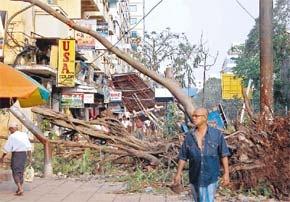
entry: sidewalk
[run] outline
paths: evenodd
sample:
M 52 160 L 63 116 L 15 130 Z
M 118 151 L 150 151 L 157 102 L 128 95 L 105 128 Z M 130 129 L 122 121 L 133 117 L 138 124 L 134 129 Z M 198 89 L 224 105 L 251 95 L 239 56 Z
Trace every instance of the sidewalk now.
M 14 193 L 16 189 L 16 185 L 11 181 L 4 181 L 0 182 L 0 202 L 16 202 L 20 201 L 27 202 L 97 202 L 173 202 L 190 201 L 186 196 L 178 195 L 172 195 L 162 194 L 158 195 L 142 193 L 130 194 L 119 194 L 117 193 L 125 189 L 124 183 L 106 182 L 101 180 L 83 181 L 75 179 L 59 179 L 55 178 L 51 179 L 35 178 L 34 183 L 25 183 L 25 191 L 23 196 L 15 196 Z

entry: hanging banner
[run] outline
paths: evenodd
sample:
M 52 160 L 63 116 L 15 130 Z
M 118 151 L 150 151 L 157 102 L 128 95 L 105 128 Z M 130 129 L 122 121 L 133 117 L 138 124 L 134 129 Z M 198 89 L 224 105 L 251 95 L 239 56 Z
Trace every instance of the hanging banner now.
M 75 85 L 75 40 L 59 40 L 58 69 L 57 82 L 57 86 L 60 87 L 74 87 Z

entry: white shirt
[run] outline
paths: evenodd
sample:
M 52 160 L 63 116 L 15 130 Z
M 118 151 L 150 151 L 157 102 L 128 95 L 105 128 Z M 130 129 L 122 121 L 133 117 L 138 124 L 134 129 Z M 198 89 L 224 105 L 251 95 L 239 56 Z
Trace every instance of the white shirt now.
M 7 141 L 4 146 L 3 150 L 5 153 L 12 152 L 27 151 L 31 151 L 32 146 L 30 142 L 27 134 L 23 132 L 17 131 L 16 131 L 9 136 Z

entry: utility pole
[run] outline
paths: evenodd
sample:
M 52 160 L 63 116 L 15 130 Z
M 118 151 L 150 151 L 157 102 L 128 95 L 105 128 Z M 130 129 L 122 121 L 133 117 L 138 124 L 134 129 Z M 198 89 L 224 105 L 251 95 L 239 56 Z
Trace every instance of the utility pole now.
M 260 83 L 261 81 L 260 88 L 260 110 L 261 114 L 264 118 L 268 120 L 272 118 L 273 96 L 273 49 L 272 38 L 273 26 L 272 22 L 273 16 L 273 0 L 259 0 L 260 24 L 259 23 L 260 33 Z

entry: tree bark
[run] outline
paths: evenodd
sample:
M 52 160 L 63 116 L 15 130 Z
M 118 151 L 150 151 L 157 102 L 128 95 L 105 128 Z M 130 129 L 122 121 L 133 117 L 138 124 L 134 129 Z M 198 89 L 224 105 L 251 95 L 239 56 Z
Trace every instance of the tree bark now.
M 126 62 L 133 67 L 133 68 L 149 77 L 169 90 L 175 97 L 183 106 L 187 114 L 189 115 L 193 112 L 194 108 L 192 101 L 182 90 L 179 86 L 178 83 L 171 79 L 162 77 L 155 72 L 147 68 L 141 63 L 134 59 L 126 53 L 120 50 L 111 44 L 108 40 L 103 37 L 97 32 L 85 27 L 83 27 L 77 24 L 72 20 L 60 14 L 56 11 L 46 4 L 38 0 L 10 0 L 13 1 L 17 1 L 28 2 L 37 6 L 64 23 L 73 29 L 89 35 L 95 38 L 105 47 L 111 52 L 121 59 Z
M 13 106 L 11 108 L 10 106 L 10 111 L 26 128 L 41 142 L 44 146 L 44 176 L 47 177 L 52 176 L 53 172 L 52 165 L 52 152 L 50 143 L 48 139 L 42 135 L 42 133 L 17 107 Z

